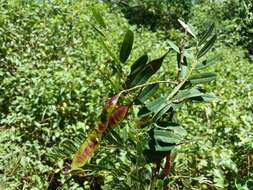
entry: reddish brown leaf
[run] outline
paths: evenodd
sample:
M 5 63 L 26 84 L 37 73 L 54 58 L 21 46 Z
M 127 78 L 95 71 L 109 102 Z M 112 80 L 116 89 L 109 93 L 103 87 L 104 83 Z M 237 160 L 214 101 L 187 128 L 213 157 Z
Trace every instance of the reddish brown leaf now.
M 97 133 L 92 133 L 88 135 L 88 137 L 84 143 L 83 143 L 75 154 L 72 163 L 71 167 L 73 170 L 82 167 L 84 165 L 85 165 L 89 158 L 90 158 L 97 147 L 98 145 L 99 134 L 96 132 Z
M 115 108 L 117 104 L 118 100 L 120 96 L 119 94 L 116 95 L 111 97 L 107 102 L 103 109 L 103 112 L 107 112 L 108 113 L 112 112 Z
M 166 157 L 166 161 L 165 166 L 163 170 L 163 176 L 166 177 L 169 175 L 171 168 L 172 165 L 171 158 L 170 152 Z
M 110 129 L 115 126 L 119 124 L 125 117 L 128 111 L 128 109 L 129 107 L 125 105 L 122 105 L 120 106 L 110 115 L 108 125 L 108 129 Z

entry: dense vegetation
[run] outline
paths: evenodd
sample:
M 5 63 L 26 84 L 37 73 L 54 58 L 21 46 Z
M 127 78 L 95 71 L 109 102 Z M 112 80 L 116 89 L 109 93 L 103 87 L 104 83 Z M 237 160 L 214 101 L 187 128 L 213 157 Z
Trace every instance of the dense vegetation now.
M 214 23 L 216 33 L 218 37 L 214 46 L 205 56 L 216 61 L 205 71 L 214 71 L 218 74 L 217 79 L 201 86 L 209 92 L 216 94 L 217 98 L 206 104 L 188 102 L 180 107 L 177 113 L 177 118 L 188 133 L 182 142 L 172 149 L 171 157 L 172 165 L 170 173 L 166 178 L 157 180 L 155 185 L 157 189 L 231 189 L 245 190 L 253 189 L 253 85 L 252 81 L 253 27 L 253 4 L 251 0 L 236 0 L 214 1 L 205 0 L 191 1 L 156 1 L 150 0 L 140 1 L 134 0 L 90 1 L 31 1 L 14 0 L 0 2 L 0 60 L 0 189 L 148 189 L 152 175 L 153 166 L 141 158 L 136 161 L 136 154 L 139 155 L 142 139 L 139 139 L 139 146 L 135 146 L 133 141 L 139 138 L 138 134 L 140 123 L 137 119 L 138 107 L 129 110 L 127 118 L 104 139 L 96 152 L 87 165 L 75 172 L 69 171 L 74 152 L 85 139 L 91 129 L 95 126 L 105 102 L 118 91 L 131 69 L 131 64 L 140 56 L 147 54 L 151 60 L 161 57 L 171 47 L 171 41 L 179 45 L 183 37 L 183 30 L 177 19 L 190 23 L 196 30 L 198 39 Z M 92 13 L 92 8 L 101 13 L 107 28 L 107 35 L 112 53 L 118 54 L 125 34 L 130 28 L 134 33 L 134 43 L 131 55 L 125 63 L 121 64 L 123 77 L 119 78 L 113 60 L 101 43 L 98 28 L 102 29 Z M 176 75 L 177 53 L 171 49 L 163 61 L 162 67 L 151 80 L 167 80 Z M 164 84 L 156 96 L 165 94 L 168 87 Z M 190 37 L 188 47 L 194 47 L 194 40 Z M 126 96 L 124 103 L 130 101 Z

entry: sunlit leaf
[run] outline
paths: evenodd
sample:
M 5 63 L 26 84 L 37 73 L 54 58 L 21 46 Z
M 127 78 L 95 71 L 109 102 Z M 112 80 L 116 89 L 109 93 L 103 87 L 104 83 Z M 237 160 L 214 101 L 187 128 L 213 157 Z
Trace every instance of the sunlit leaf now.
M 102 36 L 103 37 L 105 37 L 104 33 L 100 30 L 94 25 L 90 23 L 90 24 L 96 32 Z
M 168 105 L 163 106 L 160 110 L 156 112 L 153 118 L 154 121 L 158 121 L 167 111 L 171 109 L 172 104 L 170 103 L 166 104 Z
M 116 95 L 111 97 L 106 103 L 101 113 L 100 118 L 100 119 L 97 130 L 98 130 L 98 132 L 102 133 L 107 130 L 108 126 L 109 118 L 112 113 L 116 108 L 118 100 L 119 100 L 120 94 L 118 94 Z
M 168 42 L 171 48 L 177 52 L 178 53 L 180 53 L 180 49 L 179 48 L 176 44 L 169 40 L 168 41 Z
M 154 113 L 158 111 L 159 109 L 160 111 L 160 108 L 164 106 L 166 103 L 167 102 L 166 97 L 162 96 L 163 97 L 160 97 L 156 99 L 145 106 L 149 109 L 147 110 L 149 110 L 153 112 Z
M 119 99 L 120 95 L 121 94 L 117 94 L 117 95 L 111 97 L 106 103 L 103 109 L 103 111 L 105 111 L 109 113 L 110 113 L 115 109 Z
M 78 169 L 79 168 L 85 165 L 94 152 L 95 150 L 98 146 L 99 134 L 95 132 L 90 134 L 89 134 L 86 140 L 80 147 L 75 154 L 71 165 L 72 170 Z
M 117 58 L 108 46 L 103 39 L 100 39 L 100 42 L 105 51 L 109 54 L 114 61 L 116 64 L 117 62 Z
M 205 73 L 194 75 L 193 76 L 189 78 L 190 83 L 194 84 L 205 83 L 209 82 L 213 80 L 215 80 L 216 76 L 216 74 L 212 72 L 208 73 Z
M 186 23 L 179 19 L 178 20 L 178 21 L 185 30 L 189 33 L 195 38 L 196 38 L 196 35 L 192 29 L 192 26 L 188 26 Z
M 216 64 L 220 57 L 217 56 L 209 59 L 207 59 L 203 61 L 195 67 L 195 70 L 201 70 L 213 65 Z

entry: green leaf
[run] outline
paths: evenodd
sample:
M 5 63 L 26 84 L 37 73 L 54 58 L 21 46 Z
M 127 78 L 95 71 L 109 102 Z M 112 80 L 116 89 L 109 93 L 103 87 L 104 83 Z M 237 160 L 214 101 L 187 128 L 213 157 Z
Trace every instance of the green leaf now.
M 138 113 L 138 117 L 144 117 L 153 113 L 155 113 L 159 111 L 165 104 L 167 100 L 166 99 L 166 98 L 162 96 L 163 97 L 160 97 L 154 100 L 148 104 L 144 107 L 141 108 Z
M 134 87 L 134 86 L 143 84 L 154 74 L 159 70 L 162 64 L 164 59 L 168 52 L 166 52 L 163 56 L 157 59 L 151 61 L 147 64 L 145 66 L 140 72 L 139 71 L 135 77 L 134 76 L 130 84 L 130 87 Z
M 70 154 L 70 155 L 74 153 L 78 147 L 77 146 L 72 140 L 67 139 L 65 140 L 62 142 L 61 142 L 59 146 L 65 151 L 67 151 L 66 153 Z
M 206 83 L 211 81 L 215 79 L 216 78 L 216 74 L 212 72 L 208 73 L 204 73 L 196 75 L 193 75 L 193 76 L 189 78 L 190 83 L 193 84 Z
M 146 55 L 142 55 L 144 56 L 139 57 L 133 64 L 131 67 L 131 71 L 127 78 L 126 82 L 125 83 L 127 89 L 130 85 L 130 84 L 136 76 L 138 73 L 139 72 L 144 68 L 145 68 L 145 66 L 148 60 L 148 56 Z
M 148 132 L 149 137 L 148 140 L 144 146 L 144 150 L 143 153 L 145 156 L 148 162 L 154 162 L 159 161 L 169 153 L 175 146 L 177 144 L 181 141 L 186 134 L 186 131 L 181 127 L 176 124 L 166 124 L 165 122 L 165 125 L 161 127 L 162 126 L 157 126 L 152 129 Z
M 173 101 L 177 100 L 176 101 L 180 102 L 186 99 L 192 98 L 194 97 L 198 97 L 204 94 L 200 90 L 196 88 L 190 88 L 192 89 L 187 89 L 179 91 L 178 93 L 173 100 Z
M 191 100 L 201 101 L 208 102 L 212 101 L 216 99 L 216 96 L 212 93 L 205 93 L 203 89 L 193 88 L 189 89 L 187 89 L 179 91 L 179 92 L 175 97 L 173 100 L 173 101 L 180 102 L 188 99 Z
M 94 25 L 90 23 L 90 24 L 96 32 L 102 36 L 102 37 L 106 37 L 105 36 L 102 31 L 101 31 Z
M 146 55 L 147 54 L 143 55 L 136 60 L 132 65 L 131 68 L 131 73 L 130 75 L 135 73 L 137 72 L 145 66 L 148 60 L 148 56 Z
M 178 19 L 178 21 L 185 30 L 189 33 L 195 38 L 196 38 L 196 33 L 195 35 L 194 30 L 192 30 L 193 27 L 188 25 L 184 22 L 182 20 Z
M 199 101 L 209 102 L 213 101 L 217 99 L 216 95 L 213 93 L 203 93 L 201 96 L 189 98 L 192 100 Z
M 213 23 L 201 37 L 199 41 L 199 45 L 202 45 L 204 43 L 206 43 L 204 42 L 208 39 L 206 38 L 209 38 L 213 31 L 215 26 L 214 23 Z
M 110 55 L 113 60 L 117 63 L 117 59 L 115 55 L 114 54 L 107 45 L 102 38 L 101 40 L 100 38 L 100 42 L 105 51 Z
M 106 28 L 105 22 L 104 22 L 103 18 L 99 12 L 93 7 L 94 8 L 91 8 L 93 15 L 94 16 L 96 21 L 101 27 Z
M 175 144 L 179 143 L 181 139 L 179 135 L 176 134 L 169 130 L 165 129 L 155 129 L 154 132 L 154 137 L 157 142 L 159 142 L 156 144 L 161 146 L 158 146 L 162 148 L 166 147 L 162 145 L 162 143 L 167 144 Z M 164 151 L 161 149 L 155 149 L 158 151 Z
M 154 121 L 158 121 L 169 109 L 170 111 L 171 106 L 172 107 L 171 103 L 168 103 L 168 104 L 163 107 L 163 108 L 156 112 L 153 118 Z
M 201 62 L 203 63 L 201 63 L 197 65 L 196 64 L 195 70 L 201 70 L 213 65 L 216 64 L 220 57 L 212 57 L 214 58 L 207 59 L 203 61 Z
M 137 115 L 139 117 L 144 117 L 150 115 L 152 112 L 146 107 L 142 107 L 139 111 Z
M 179 47 L 174 43 L 172 41 L 168 40 L 169 46 L 178 53 L 180 53 Z
M 210 40 L 206 42 L 206 43 L 198 53 L 197 58 L 199 58 L 205 55 L 213 46 L 217 38 L 217 37 L 216 33 Z
M 154 95 L 154 94 L 157 90 L 159 88 L 159 84 L 152 84 L 148 86 L 147 86 L 141 93 L 138 98 L 138 100 L 144 103 L 147 99 Z
M 181 65 L 180 79 L 182 79 L 186 77 L 189 71 L 189 67 L 186 65 Z
M 125 35 L 124 40 L 123 40 L 120 52 L 120 61 L 123 63 L 125 63 L 129 56 L 131 52 L 133 44 L 134 39 L 134 35 L 132 31 L 130 30 L 128 30 Z
M 140 71 L 133 79 L 130 84 L 130 87 L 132 87 L 143 84 L 153 75 L 152 69 L 149 65 L 148 67 L 145 67 L 144 70 Z
M 166 101 L 166 97 L 162 96 L 156 99 L 150 103 L 145 106 L 149 109 L 147 110 L 149 110 L 154 113 L 161 109 L 161 107 L 163 107 L 167 100 Z

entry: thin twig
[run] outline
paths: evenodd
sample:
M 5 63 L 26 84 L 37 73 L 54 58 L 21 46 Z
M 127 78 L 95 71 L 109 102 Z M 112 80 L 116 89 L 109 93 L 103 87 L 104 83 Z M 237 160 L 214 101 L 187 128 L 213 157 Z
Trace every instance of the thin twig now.
M 143 87 L 155 84 L 163 83 L 178 84 L 178 82 L 176 81 L 170 80 L 166 80 L 168 81 L 157 81 L 153 82 L 140 85 L 138 85 L 134 87 L 128 89 L 122 90 L 119 94 L 125 93 L 129 93 L 129 92 L 140 88 L 144 88 Z

